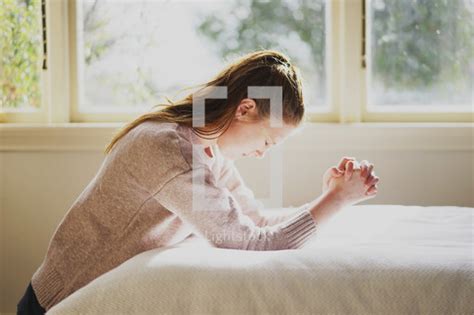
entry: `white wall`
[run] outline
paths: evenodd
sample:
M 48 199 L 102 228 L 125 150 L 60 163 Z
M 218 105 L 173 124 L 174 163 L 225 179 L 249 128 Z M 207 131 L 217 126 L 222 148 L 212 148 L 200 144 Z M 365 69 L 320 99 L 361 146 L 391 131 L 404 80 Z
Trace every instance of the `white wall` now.
M 430 205 L 453 205 L 474 207 L 473 194 L 473 167 L 472 128 L 462 129 L 418 129 L 414 130 L 396 129 L 387 130 L 383 128 L 365 129 L 336 126 L 319 126 L 296 135 L 283 145 L 284 163 L 284 206 L 294 206 L 302 204 L 317 196 L 321 190 L 321 177 L 326 168 L 334 164 L 344 155 L 354 156 L 360 160 L 367 159 L 375 164 L 376 174 L 381 178 L 378 197 L 366 203 L 379 204 Z M 0 129 L 0 148 L 1 184 L 0 195 L 1 259 L 0 282 L 1 312 L 13 312 L 32 274 L 40 263 L 46 251 L 49 240 L 62 217 L 76 198 L 94 176 L 104 158 L 100 150 L 116 129 L 109 129 L 101 134 L 95 128 L 78 131 L 59 129 L 53 132 L 40 129 L 33 134 L 23 129 Z M 268 197 L 269 189 L 268 157 L 262 160 L 242 160 L 237 163 L 243 176 L 259 198 Z

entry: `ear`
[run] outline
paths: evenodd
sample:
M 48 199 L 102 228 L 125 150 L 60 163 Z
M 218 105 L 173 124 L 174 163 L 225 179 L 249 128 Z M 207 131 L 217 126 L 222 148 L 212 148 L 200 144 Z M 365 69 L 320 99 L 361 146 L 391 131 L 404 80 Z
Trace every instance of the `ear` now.
M 248 98 L 242 99 L 238 106 L 236 111 L 235 116 L 238 119 L 246 117 L 255 115 L 257 110 L 256 106 L 256 102 L 252 99 Z

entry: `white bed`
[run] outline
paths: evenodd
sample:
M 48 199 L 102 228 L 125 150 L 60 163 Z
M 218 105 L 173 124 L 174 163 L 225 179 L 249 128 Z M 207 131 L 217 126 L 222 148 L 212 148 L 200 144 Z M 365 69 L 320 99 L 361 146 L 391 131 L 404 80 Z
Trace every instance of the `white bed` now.
M 51 309 L 47 314 L 315 314 L 473 314 L 473 224 L 474 208 L 383 205 L 364 205 L 346 208 L 335 217 L 302 249 L 279 251 L 243 251 L 214 248 L 194 236 L 175 246 L 149 251 L 136 256 L 82 288 Z

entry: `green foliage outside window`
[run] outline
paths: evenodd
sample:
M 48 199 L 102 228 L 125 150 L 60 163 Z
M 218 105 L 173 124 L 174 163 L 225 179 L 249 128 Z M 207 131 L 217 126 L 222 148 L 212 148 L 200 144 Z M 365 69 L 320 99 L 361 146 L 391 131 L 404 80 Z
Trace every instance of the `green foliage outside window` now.
M 40 17 L 41 13 L 39 0 L 0 0 L 0 108 L 8 109 L 9 108 L 30 107 L 39 108 L 41 96 L 40 92 L 41 34 L 41 26 Z
M 372 54 L 372 70 L 376 80 L 388 87 L 403 90 L 427 89 L 438 84 L 458 85 L 472 84 L 474 35 L 472 4 L 467 0 L 372 0 L 368 9 L 372 9 L 371 29 L 366 32 L 372 32 L 371 50 Z M 199 27 L 200 32 L 217 47 L 220 54 L 225 57 L 236 52 L 248 51 L 259 48 L 283 49 L 273 38 L 296 33 L 305 47 L 310 49 L 314 64 L 318 69 L 319 75 L 323 75 L 323 63 L 325 59 L 324 40 L 324 15 L 318 14 L 323 8 L 324 0 L 238 0 L 230 11 L 218 16 L 208 15 Z M 236 25 L 232 17 L 238 16 L 243 6 L 251 9 Z
M 472 66 L 474 35 L 473 14 L 470 10 L 466 0 L 418 0 L 414 1 L 400 0 L 378 0 L 373 2 L 372 34 L 373 38 L 372 42 L 373 60 L 374 64 L 373 69 L 376 79 L 382 82 L 387 86 L 398 88 L 410 87 L 412 89 L 421 88 L 435 84 L 440 81 L 447 82 L 459 81 L 468 82 L 473 70 Z
M 207 16 L 198 28 L 200 32 L 215 43 L 221 55 L 227 57 L 233 54 L 252 51 L 259 48 L 286 50 L 279 44 L 276 39 L 294 34 L 310 49 L 313 62 L 319 73 L 323 73 L 325 56 L 325 27 L 324 0 L 274 0 L 270 1 L 244 0 L 238 0 L 232 9 L 220 16 Z M 239 21 L 236 26 L 233 19 Z M 242 9 L 247 7 L 246 12 Z
M 468 0 L 372 0 L 370 8 L 372 16 L 370 32 L 373 40 L 369 43 L 372 54 L 372 71 L 374 78 L 386 86 L 393 88 L 416 90 L 435 86 L 441 82 L 471 84 L 474 66 L 472 61 L 474 46 L 473 9 Z M 286 50 L 279 44 L 282 37 L 298 37 L 301 48 L 309 52 L 314 68 L 320 77 L 324 79 L 325 45 L 325 29 L 324 0 L 237 0 L 230 10 L 220 15 L 203 16 L 202 21 L 197 27 L 198 33 L 212 43 L 218 53 L 224 58 L 229 56 L 263 48 Z M 40 71 L 41 43 L 40 0 L 0 0 L 0 108 L 40 107 Z M 95 42 L 86 42 L 86 63 L 90 65 L 100 59 L 104 52 L 113 49 L 117 39 L 110 34 L 102 34 L 103 22 L 94 10 L 101 0 L 95 0 L 86 12 L 85 33 L 98 35 L 85 38 L 93 38 Z

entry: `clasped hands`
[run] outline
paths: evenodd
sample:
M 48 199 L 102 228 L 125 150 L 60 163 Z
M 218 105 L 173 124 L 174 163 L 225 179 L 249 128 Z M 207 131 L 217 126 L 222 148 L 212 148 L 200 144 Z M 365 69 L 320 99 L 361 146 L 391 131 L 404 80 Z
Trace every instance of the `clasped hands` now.
M 366 160 L 361 161 L 360 163 L 353 157 L 343 157 L 337 166 L 330 167 L 323 175 L 323 193 L 332 193 L 341 203 L 352 205 L 368 199 L 374 198 L 376 196 L 378 189 L 377 184 L 380 180 L 378 176 L 375 175 L 374 169 L 374 165 Z

